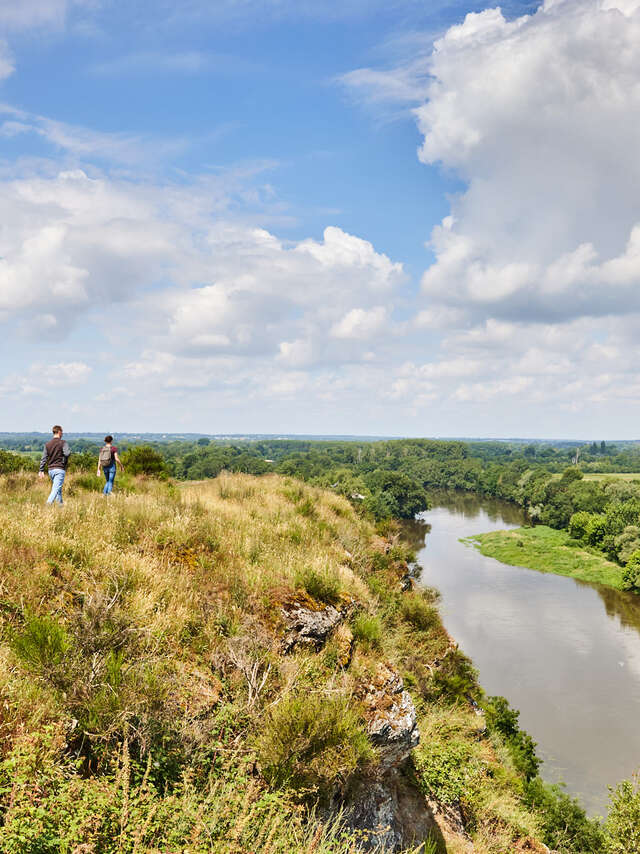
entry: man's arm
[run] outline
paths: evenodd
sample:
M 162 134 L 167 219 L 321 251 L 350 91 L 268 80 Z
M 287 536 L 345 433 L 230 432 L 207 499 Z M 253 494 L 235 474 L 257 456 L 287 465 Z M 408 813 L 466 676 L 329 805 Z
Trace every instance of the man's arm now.
M 44 471 L 47 461 L 48 456 L 46 444 L 45 445 L 43 451 L 42 457 L 40 463 L 39 472 L 39 476 L 42 477 L 44 476 Z

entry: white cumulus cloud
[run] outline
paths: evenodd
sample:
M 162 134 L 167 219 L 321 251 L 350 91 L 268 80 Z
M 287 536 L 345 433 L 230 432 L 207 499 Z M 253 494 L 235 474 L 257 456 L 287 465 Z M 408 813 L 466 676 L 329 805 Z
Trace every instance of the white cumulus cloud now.
M 637 198 L 640 187 L 640 68 L 635 47 L 640 40 L 640 4 L 597 0 L 558 0 L 546 3 L 533 14 L 508 21 L 497 8 L 468 16 L 435 43 L 430 66 L 432 77 L 424 103 L 414 110 L 424 140 L 419 157 L 426 163 L 440 163 L 459 172 L 468 186 L 452 203 L 452 214 L 431 236 L 437 262 L 426 272 L 422 285 L 428 295 L 451 305 L 465 305 L 480 314 L 547 319 L 624 312 L 639 307 L 637 283 L 640 277 Z

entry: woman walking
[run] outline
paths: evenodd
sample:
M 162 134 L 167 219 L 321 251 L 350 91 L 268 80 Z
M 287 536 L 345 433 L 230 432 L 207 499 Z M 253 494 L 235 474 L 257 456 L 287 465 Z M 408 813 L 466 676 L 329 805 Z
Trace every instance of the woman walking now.
M 106 481 L 103 491 L 103 495 L 111 495 L 118 465 L 123 472 L 124 467 L 119 457 L 117 447 L 113 444 L 113 438 L 110 434 L 105 437 L 105 444 L 101 449 L 99 454 L 97 475 L 100 476 L 101 469 L 105 477 Z

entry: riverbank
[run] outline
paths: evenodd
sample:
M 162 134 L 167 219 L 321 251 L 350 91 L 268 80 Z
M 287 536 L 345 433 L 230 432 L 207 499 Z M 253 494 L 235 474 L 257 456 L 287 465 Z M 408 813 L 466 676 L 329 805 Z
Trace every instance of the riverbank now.
M 622 567 L 608 560 L 601 554 L 583 548 L 564 531 L 558 531 L 542 525 L 534 527 L 523 527 L 512 530 L 496 531 L 478 535 L 463 540 L 479 549 L 482 554 L 510 565 L 571 577 L 585 582 L 603 584 L 622 591 Z
M 27 473 L 0 477 L 3 525 L 0 541 L 0 698 L 4 713 L 0 744 L 0 848 L 8 854 L 67 850 L 106 854 L 178 850 L 196 854 L 234 854 L 247 851 L 347 854 L 369 850 L 480 854 L 547 851 L 563 835 L 563 852 L 601 852 L 603 831 L 568 798 L 545 788 L 537 776 L 532 742 L 519 730 L 516 712 L 483 694 L 471 663 L 444 629 L 433 592 L 407 584 L 409 551 L 392 523 L 381 534 L 343 498 L 285 477 L 234 475 L 183 486 L 151 478 L 123 478 L 110 502 L 93 492 L 95 478 L 69 474 L 63 508 L 45 507 L 46 486 Z

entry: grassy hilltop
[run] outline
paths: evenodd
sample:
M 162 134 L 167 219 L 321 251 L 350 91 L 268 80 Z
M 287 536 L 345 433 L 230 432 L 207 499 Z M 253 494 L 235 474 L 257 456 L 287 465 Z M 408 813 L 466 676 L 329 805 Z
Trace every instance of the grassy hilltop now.
M 355 781 L 374 780 L 379 759 L 368 733 L 364 686 L 374 681 L 382 664 L 399 672 L 417 708 L 421 740 L 404 775 L 434 822 L 429 836 L 413 840 L 425 852 L 543 852 L 542 838 L 564 851 L 599 851 L 600 829 L 586 821 L 575 803 L 541 785 L 531 744 L 517 726 L 517 717 L 499 699 L 489 702 L 478 688 L 472 668 L 442 628 L 433 593 L 400 590 L 409 556 L 390 528 L 383 537 L 343 498 L 280 476 L 227 475 L 179 488 L 169 481 L 122 479 L 123 492 L 105 501 L 85 475 L 70 476 L 64 508 L 44 507 L 45 490 L 31 474 L 0 476 L 0 849 L 7 854 L 73 854 L 243 852 L 353 852 L 364 840 L 341 826 L 336 804 L 347 800 Z M 347 617 L 323 645 L 284 653 L 282 607 L 294 597 L 312 610 L 345 606 Z

